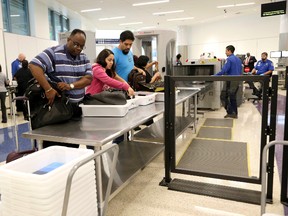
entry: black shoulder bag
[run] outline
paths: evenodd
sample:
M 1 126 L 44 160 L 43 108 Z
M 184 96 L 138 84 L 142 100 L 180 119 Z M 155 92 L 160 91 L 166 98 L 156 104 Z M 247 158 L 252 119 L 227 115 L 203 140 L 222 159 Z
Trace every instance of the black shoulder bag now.
M 29 85 L 25 92 L 25 96 L 29 99 L 30 104 L 31 122 L 32 129 L 36 129 L 44 126 L 63 122 L 68 120 L 72 118 L 73 114 L 73 108 L 69 102 L 69 98 L 62 92 L 57 88 L 57 83 L 53 82 L 54 81 L 49 82 L 52 87 L 62 96 L 60 97 L 56 97 L 52 106 L 49 106 L 47 98 L 46 98 L 44 89 L 43 89 L 35 78 L 29 81 L 30 85 Z

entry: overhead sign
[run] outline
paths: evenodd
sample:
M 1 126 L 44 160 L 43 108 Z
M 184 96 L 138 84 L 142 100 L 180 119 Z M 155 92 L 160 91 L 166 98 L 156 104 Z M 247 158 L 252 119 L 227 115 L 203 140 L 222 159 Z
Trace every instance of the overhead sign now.
M 281 15 L 286 14 L 286 1 L 281 1 L 277 2 L 269 3 L 265 4 L 261 4 L 261 17 L 273 16 L 277 15 Z
M 99 38 L 101 39 L 96 39 L 96 44 L 119 44 L 119 41 L 121 40 L 117 39 L 111 39 L 107 38 L 109 39 L 105 38 L 106 39 L 102 38 Z

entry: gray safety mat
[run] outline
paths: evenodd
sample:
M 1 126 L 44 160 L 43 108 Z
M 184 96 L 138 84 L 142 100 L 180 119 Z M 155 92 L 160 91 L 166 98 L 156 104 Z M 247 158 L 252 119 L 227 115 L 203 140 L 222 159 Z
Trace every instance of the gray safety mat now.
M 232 128 L 226 128 L 208 127 L 204 127 L 202 126 L 199 131 L 197 135 L 197 137 L 201 138 L 214 139 L 218 139 L 231 140 L 232 136 Z
M 207 118 L 204 123 L 203 126 L 207 126 L 220 127 L 228 127 L 232 128 L 233 126 L 233 119 L 225 119 L 221 118 L 223 119 L 213 118 Z
M 260 206 L 261 197 L 261 193 L 260 191 L 256 191 L 238 188 L 206 183 L 191 181 L 180 179 L 174 179 L 168 184 L 168 189 L 173 190 L 190 193 L 209 196 L 214 197 L 231 200 L 248 203 L 255 204 L 259 204 Z
M 201 139 L 197 139 L 197 138 L 192 140 L 191 144 L 190 144 L 180 160 L 177 165 L 176 169 L 181 169 L 209 173 L 226 175 L 240 177 L 248 177 L 249 175 L 248 171 L 247 148 L 247 143 L 242 142 L 210 140 Z

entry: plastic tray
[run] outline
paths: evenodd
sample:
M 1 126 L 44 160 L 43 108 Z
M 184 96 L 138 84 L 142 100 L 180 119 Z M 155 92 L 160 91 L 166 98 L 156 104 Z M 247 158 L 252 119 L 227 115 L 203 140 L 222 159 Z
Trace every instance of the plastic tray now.
M 157 94 L 156 92 L 155 101 L 158 102 L 164 102 L 164 92 L 158 92 Z M 178 97 L 178 93 L 179 95 L 180 90 L 176 90 L 175 95 L 175 99 L 179 98 Z
M 138 102 L 138 98 L 135 98 L 127 100 L 127 102 L 129 105 L 129 110 L 135 108 L 139 106 Z
M 124 104 L 126 105 L 87 105 L 81 104 L 79 105 L 82 109 L 83 116 L 86 117 L 108 117 L 122 117 L 126 115 L 129 109 L 130 104 L 128 103 Z
M 155 102 L 155 99 L 156 93 L 152 92 L 142 92 L 138 91 L 140 92 L 135 92 L 135 97 L 137 100 L 138 105 L 143 106 L 150 104 Z

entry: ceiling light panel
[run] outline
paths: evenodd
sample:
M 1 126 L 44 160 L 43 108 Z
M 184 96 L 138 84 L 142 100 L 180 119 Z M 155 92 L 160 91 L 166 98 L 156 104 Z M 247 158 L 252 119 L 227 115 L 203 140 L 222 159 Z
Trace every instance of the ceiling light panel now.
M 100 8 L 95 8 L 93 9 L 81 10 L 80 12 L 82 13 L 91 12 L 103 10 Z
M 251 2 L 247 3 L 235 4 L 235 6 L 243 6 L 254 5 L 256 3 L 254 2 Z
M 119 24 L 120 26 L 129 25 L 134 25 L 143 24 L 143 22 L 133 22 L 129 23 L 125 23 Z
M 120 16 L 116 17 L 112 17 L 104 18 L 99 18 L 99 21 L 111 20 L 118 19 L 122 19 L 126 17 L 124 16 Z
M 234 5 L 224 5 L 220 6 L 217 6 L 217 8 L 225 8 L 234 7 Z
M 167 21 L 176 21 L 189 20 L 194 19 L 194 17 L 186 17 L 182 18 L 179 18 L 167 19 Z
M 159 0 L 161 1 L 156 1 L 146 2 L 131 4 L 134 6 L 141 6 L 154 4 L 165 3 L 169 2 L 169 0 Z
M 180 13 L 184 12 L 184 10 L 177 10 L 173 11 L 161 12 L 156 12 L 152 14 L 154 15 L 162 15 L 167 14 Z

